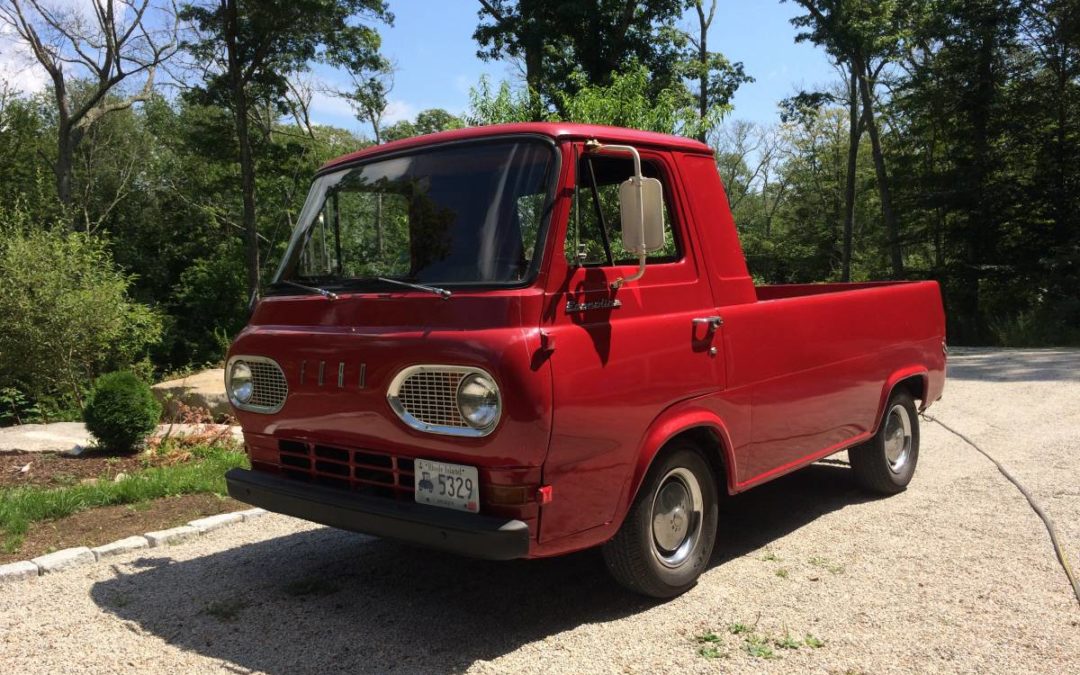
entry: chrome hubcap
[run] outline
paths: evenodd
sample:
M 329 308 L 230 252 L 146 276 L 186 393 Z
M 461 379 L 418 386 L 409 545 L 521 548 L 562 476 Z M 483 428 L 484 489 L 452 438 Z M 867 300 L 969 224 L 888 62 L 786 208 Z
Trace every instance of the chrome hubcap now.
M 700 485 L 692 472 L 683 468 L 674 468 L 665 476 L 654 496 L 652 507 L 652 530 L 654 545 L 654 554 L 661 563 L 669 567 L 678 567 L 686 561 L 695 547 L 701 533 L 703 503 Z
M 910 458 L 912 442 L 912 422 L 907 408 L 899 404 L 893 406 L 886 417 L 884 437 L 884 447 L 886 456 L 890 469 L 894 473 L 900 473 L 906 466 Z

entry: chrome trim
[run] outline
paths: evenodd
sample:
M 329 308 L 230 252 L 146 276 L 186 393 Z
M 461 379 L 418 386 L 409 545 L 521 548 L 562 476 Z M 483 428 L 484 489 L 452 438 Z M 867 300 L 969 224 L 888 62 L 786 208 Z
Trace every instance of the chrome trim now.
M 264 414 L 274 414 L 280 411 L 288 398 L 289 392 L 287 379 L 281 366 L 273 359 L 267 357 L 251 355 L 235 355 L 228 360 L 225 370 L 225 385 L 227 397 L 232 405 L 240 410 Z M 275 406 L 268 406 L 249 403 L 242 403 L 233 398 L 230 382 L 233 365 L 239 361 L 249 364 L 268 364 L 274 367 L 281 378 L 281 384 L 283 390 L 280 394 L 280 402 Z M 252 371 L 253 401 L 258 390 L 257 380 L 254 367 Z
M 487 436 L 497 427 L 501 417 L 503 405 L 501 391 L 495 378 L 489 373 L 477 367 L 434 364 L 407 366 L 395 376 L 388 387 L 387 400 L 390 406 L 402 421 L 410 427 L 419 431 L 443 435 L 474 438 Z M 400 397 L 401 390 L 406 381 L 416 375 L 425 373 L 440 373 L 450 375 L 460 375 L 455 381 L 451 395 L 452 409 L 460 419 L 463 426 L 431 423 L 418 418 L 406 408 Z M 457 400 L 458 388 L 461 382 L 471 374 L 478 374 L 487 378 L 494 384 L 499 403 L 495 419 L 487 427 L 479 428 L 471 426 L 460 413 Z

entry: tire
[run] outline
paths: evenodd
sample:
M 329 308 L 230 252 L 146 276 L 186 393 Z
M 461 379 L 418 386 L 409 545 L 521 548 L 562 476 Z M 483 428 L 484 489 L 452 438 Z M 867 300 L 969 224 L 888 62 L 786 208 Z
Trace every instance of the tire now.
M 906 489 L 915 472 L 919 451 L 919 419 L 913 398 L 907 391 L 899 390 L 893 393 L 888 402 L 880 427 L 874 437 L 865 444 L 849 449 L 849 459 L 856 482 L 866 490 L 880 494 L 889 495 L 896 494 Z
M 716 538 L 718 514 L 716 477 L 708 462 L 694 444 L 677 441 L 669 447 L 650 469 L 619 531 L 603 548 L 603 556 L 609 571 L 617 582 L 631 591 L 656 598 L 672 598 L 692 588 L 710 560 Z

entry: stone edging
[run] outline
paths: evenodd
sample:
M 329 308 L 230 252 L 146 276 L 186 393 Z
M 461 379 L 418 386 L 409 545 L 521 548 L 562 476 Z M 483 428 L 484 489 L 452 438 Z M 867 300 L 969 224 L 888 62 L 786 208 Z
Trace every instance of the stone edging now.
M 129 537 L 93 548 L 78 547 L 61 550 L 31 559 L 0 565 L 0 585 L 78 567 L 140 549 L 161 547 L 186 541 L 226 526 L 255 519 L 268 513 L 264 509 L 254 508 L 242 511 L 221 514 L 191 521 L 186 525 Z

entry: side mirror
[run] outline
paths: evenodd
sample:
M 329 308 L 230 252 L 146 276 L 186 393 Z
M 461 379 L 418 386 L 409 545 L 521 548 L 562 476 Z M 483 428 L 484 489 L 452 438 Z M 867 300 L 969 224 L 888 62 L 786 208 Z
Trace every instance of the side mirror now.
M 621 222 L 621 236 L 623 248 L 629 253 L 640 256 L 662 249 L 664 245 L 664 233 L 662 185 L 658 179 L 635 176 L 628 179 L 620 185 L 619 194 Z

